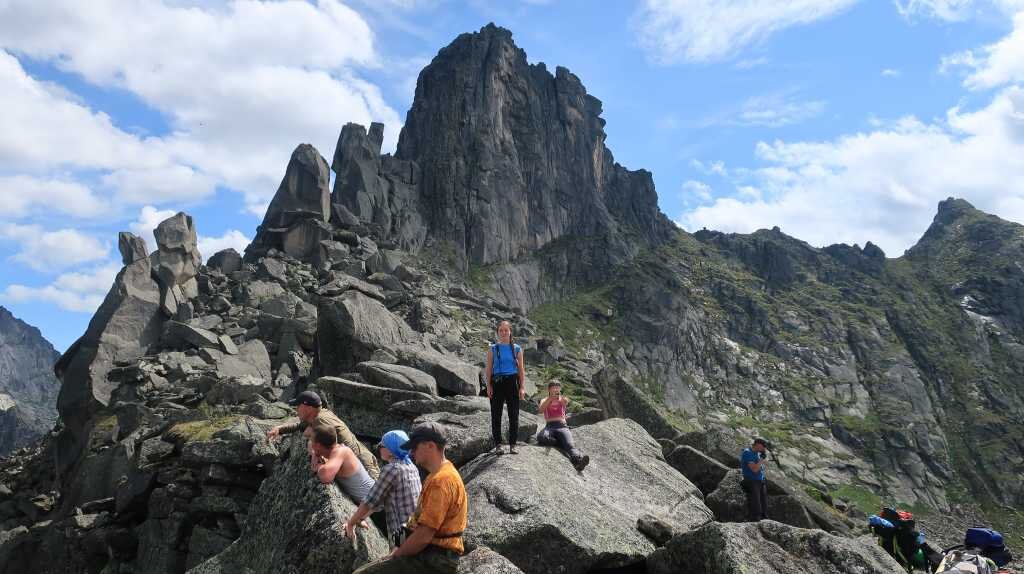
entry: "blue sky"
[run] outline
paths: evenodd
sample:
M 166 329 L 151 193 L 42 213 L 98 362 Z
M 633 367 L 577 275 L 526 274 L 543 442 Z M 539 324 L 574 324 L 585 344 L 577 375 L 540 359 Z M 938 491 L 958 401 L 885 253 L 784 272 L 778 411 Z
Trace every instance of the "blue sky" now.
M 939 200 L 956 195 L 1012 221 L 1024 217 L 1024 0 L 652 0 L 635 2 L 549 1 L 360 0 L 196 2 L 161 0 L 76 2 L 0 1 L 0 225 L 0 301 L 63 350 L 82 333 L 117 270 L 116 231 L 129 229 L 145 235 L 163 218 L 181 209 L 195 216 L 204 256 L 229 245 L 241 249 L 251 237 L 297 143 L 310 142 L 328 159 L 344 122 L 386 122 L 385 147 L 393 149 L 420 70 L 452 38 L 492 22 L 510 29 L 530 61 L 569 67 L 604 104 L 608 144 L 620 164 L 653 171 L 662 211 L 685 228 L 746 232 L 774 225 L 815 245 L 874 242 L 895 258 L 924 232 Z

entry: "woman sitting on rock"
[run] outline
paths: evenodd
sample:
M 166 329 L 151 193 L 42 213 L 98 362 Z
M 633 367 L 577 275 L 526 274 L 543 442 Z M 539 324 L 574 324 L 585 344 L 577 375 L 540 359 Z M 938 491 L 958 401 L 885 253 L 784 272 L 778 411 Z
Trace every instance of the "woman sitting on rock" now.
M 312 468 L 323 485 L 336 481 L 341 489 L 346 494 L 357 504 L 363 503 L 374 485 L 374 481 L 353 451 L 348 447 L 337 442 L 337 435 L 333 427 L 317 425 L 308 428 L 304 433 L 310 433 L 310 444 L 314 458 L 312 462 Z
M 543 446 L 556 446 L 568 455 L 571 462 L 577 471 L 582 471 L 589 463 L 590 457 L 583 454 L 575 447 L 570 430 L 566 422 L 566 408 L 569 402 L 568 398 L 561 395 L 561 385 L 559 381 L 553 380 L 548 383 L 548 395 L 541 403 L 539 408 L 545 419 L 546 425 L 537 436 L 537 444 Z
M 497 342 L 490 346 L 486 359 L 487 392 L 490 402 L 493 444 L 495 452 L 500 452 L 501 438 L 501 421 L 504 405 L 508 404 L 509 418 L 509 435 L 510 453 L 514 455 L 518 431 L 519 401 L 525 397 L 525 374 L 521 347 L 513 342 L 510 322 L 502 320 L 497 329 Z

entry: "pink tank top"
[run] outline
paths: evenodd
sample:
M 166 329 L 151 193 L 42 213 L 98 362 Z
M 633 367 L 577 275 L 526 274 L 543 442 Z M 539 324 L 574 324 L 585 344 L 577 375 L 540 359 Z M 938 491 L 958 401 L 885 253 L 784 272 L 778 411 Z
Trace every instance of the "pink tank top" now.
M 560 402 L 562 401 L 551 401 L 545 408 L 545 417 L 548 419 L 565 419 L 565 405 Z

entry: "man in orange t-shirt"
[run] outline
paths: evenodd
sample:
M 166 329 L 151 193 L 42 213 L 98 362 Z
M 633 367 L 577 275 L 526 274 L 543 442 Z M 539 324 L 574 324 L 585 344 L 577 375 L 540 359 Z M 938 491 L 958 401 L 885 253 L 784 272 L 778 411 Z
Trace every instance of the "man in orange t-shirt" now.
M 385 558 L 357 569 L 354 574 L 416 574 L 423 573 L 454 574 L 457 570 L 458 560 L 464 551 L 462 536 L 467 525 L 468 507 L 466 491 L 461 477 L 452 463 L 445 458 L 444 448 L 446 443 L 443 427 L 435 423 L 426 423 L 413 428 L 408 441 L 400 447 L 409 450 L 417 464 L 429 472 L 422 489 L 416 510 L 406 526 L 411 531 L 404 543 Z

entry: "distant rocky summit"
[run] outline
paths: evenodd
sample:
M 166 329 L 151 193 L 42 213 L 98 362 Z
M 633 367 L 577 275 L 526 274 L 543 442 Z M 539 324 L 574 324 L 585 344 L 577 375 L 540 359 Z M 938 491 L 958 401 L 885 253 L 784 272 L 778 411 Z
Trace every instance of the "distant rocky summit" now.
M 55 406 L 59 383 L 53 373 L 53 365 L 60 356 L 37 329 L 16 318 L 5 308 L 0 305 L 0 456 L 4 456 L 13 450 L 30 444 L 52 429 L 57 415 Z
M 529 63 L 507 30 L 492 25 L 459 37 L 424 69 L 395 155 L 381 154 L 383 125 L 343 125 L 331 161 L 307 143 L 296 146 L 254 240 L 243 253 L 221 250 L 201 265 L 192 218 L 181 212 L 159 224 L 154 247 L 128 232 L 118 236 L 123 267 L 86 331 L 54 366 L 61 385 L 56 432 L 0 463 L 0 572 L 199 574 L 346 572 L 387 552 L 375 526 L 355 546 L 340 537 L 340 521 L 355 506 L 333 485 L 321 485 L 308 470 L 300 438 L 269 443 L 266 430 L 295 417 L 285 400 L 314 389 L 368 446 L 388 430 L 434 421 L 447 431 L 450 458 L 464 476 L 470 505 L 462 573 L 749 571 L 784 574 L 890 574 L 901 569 L 863 530 L 864 519 L 882 504 L 910 505 L 940 547 L 955 542 L 965 521 L 992 521 L 1015 539 L 1014 507 L 1024 505 L 1024 442 L 1018 422 L 1024 413 L 1024 229 L 952 198 L 941 203 L 932 226 L 916 246 L 895 260 L 870 243 L 815 248 L 774 228 L 745 234 L 678 230 L 658 209 L 651 174 L 617 165 L 605 145 L 601 105 L 568 70 Z M 485 353 L 499 320 L 508 320 L 524 353 L 528 396 L 516 431 L 525 444 L 516 456 L 497 456 L 490 449 L 488 401 L 480 395 Z M 593 462 L 579 474 L 557 450 L 535 445 L 537 400 L 553 379 L 571 399 L 569 425 Z M 769 521 L 745 525 L 738 454 L 758 434 L 778 446 L 769 461 Z

